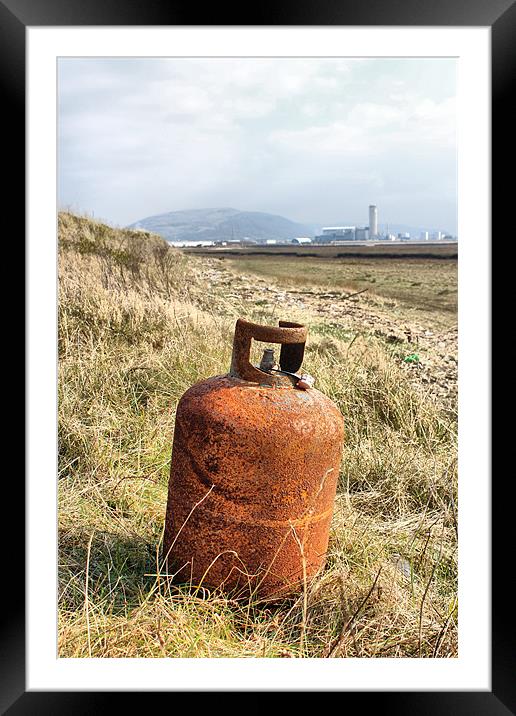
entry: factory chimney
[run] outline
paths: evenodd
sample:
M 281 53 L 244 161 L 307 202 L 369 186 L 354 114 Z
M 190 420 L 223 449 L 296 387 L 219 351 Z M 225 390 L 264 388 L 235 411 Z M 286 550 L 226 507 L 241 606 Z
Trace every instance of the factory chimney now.
M 378 213 L 376 205 L 369 205 L 369 234 L 370 238 L 375 238 L 378 234 Z

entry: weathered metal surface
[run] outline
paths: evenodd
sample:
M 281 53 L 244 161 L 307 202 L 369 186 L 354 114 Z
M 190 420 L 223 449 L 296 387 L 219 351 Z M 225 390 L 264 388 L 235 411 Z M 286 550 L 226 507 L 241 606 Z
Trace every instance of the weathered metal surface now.
M 304 355 L 306 336 L 305 332 L 305 338 L 301 341 L 297 343 L 283 343 L 281 347 L 280 358 L 280 366 L 282 370 L 295 373 L 301 366 L 303 361 Z M 299 324 L 285 321 L 279 321 L 279 326 L 291 328 L 299 327 Z
M 261 361 L 259 367 L 259 369 L 263 371 L 269 372 L 275 367 L 275 363 L 274 350 L 272 349 L 265 349 L 263 353 Z
M 239 318 L 236 323 L 231 364 L 230 375 L 245 380 L 262 384 L 276 385 L 289 382 L 283 377 L 262 372 L 250 363 L 249 359 L 252 339 L 263 342 L 282 344 L 282 351 L 280 357 L 280 366 L 283 367 L 282 362 L 294 362 L 299 355 L 301 345 L 303 352 L 307 334 L 307 328 L 299 324 L 283 322 L 277 327 L 259 325 Z M 287 352 L 287 358 L 285 358 L 285 348 Z M 292 353 L 288 353 L 289 347 Z M 301 351 L 301 362 L 303 353 Z
M 264 383 L 262 370 L 259 381 L 244 380 L 237 375 L 220 376 L 201 381 L 183 395 L 177 409 L 164 539 L 164 552 L 168 573 L 193 584 L 239 591 L 243 594 L 253 591 L 261 597 L 274 598 L 299 589 L 305 577 L 309 579 L 324 565 L 343 442 L 343 418 L 335 404 L 316 389 L 297 390 L 285 375 L 283 383 Z M 237 365 L 246 368 L 245 361 L 238 361 L 238 330 L 235 337 Z M 307 332 L 288 335 L 303 343 Z M 244 343 L 244 356 L 249 354 Z

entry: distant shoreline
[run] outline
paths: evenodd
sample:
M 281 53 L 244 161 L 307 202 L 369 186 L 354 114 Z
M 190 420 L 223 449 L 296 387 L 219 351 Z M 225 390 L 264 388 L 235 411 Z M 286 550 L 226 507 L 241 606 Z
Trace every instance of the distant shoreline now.
M 311 244 L 302 246 L 289 244 L 261 245 L 244 246 L 178 247 L 182 252 L 200 255 L 221 257 L 228 256 L 286 256 L 294 258 L 309 258 L 332 259 L 348 258 L 387 259 L 423 259 L 458 260 L 458 242 L 426 242 L 400 242 L 393 245 L 393 242 L 353 242 L 330 245 L 324 244 Z

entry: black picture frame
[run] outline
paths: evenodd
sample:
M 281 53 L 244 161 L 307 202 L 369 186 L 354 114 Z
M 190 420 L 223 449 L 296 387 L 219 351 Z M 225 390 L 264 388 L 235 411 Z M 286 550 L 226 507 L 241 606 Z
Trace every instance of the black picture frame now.
M 25 28 L 34 26 L 127 25 L 289 25 L 410 26 L 490 26 L 492 41 L 492 214 L 493 218 L 492 235 L 499 233 L 503 241 L 502 223 L 506 208 L 512 206 L 512 180 L 504 181 L 504 170 L 514 162 L 513 116 L 509 111 L 515 69 L 516 5 L 513 0 L 364 0 L 357 2 L 318 0 L 279 3 L 265 2 L 236 11 L 233 5 L 209 4 L 200 11 L 193 4 L 155 0 L 101 0 L 0 0 L 0 79 L 2 91 L 4 137 L 15 150 L 15 159 L 9 163 L 8 212 L 13 232 L 20 236 L 25 212 Z M 493 480 L 492 506 L 492 691 L 450 692 L 346 692 L 346 709 L 351 707 L 349 699 L 358 695 L 362 709 L 379 707 L 383 712 L 401 714 L 487 714 L 494 716 L 516 712 L 515 650 L 510 581 L 512 566 L 506 545 L 511 545 L 508 529 L 511 524 L 512 503 L 504 497 L 502 479 Z M 8 589 L 8 603 L 1 612 L 2 634 L 0 649 L 1 685 L 0 704 L 3 714 L 89 714 L 109 708 L 120 708 L 120 693 L 27 692 L 25 686 L 25 623 L 24 594 L 17 574 L 16 589 L 18 600 L 13 608 L 12 583 Z M 23 480 L 13 481 L 10 486 L 11 494 L 4 504 L 24 505 Z M 133 707 L 149 695 L 130 693 Z M 23 538 L 21 533 L 17 538 L 16 552 L 21 553 Z

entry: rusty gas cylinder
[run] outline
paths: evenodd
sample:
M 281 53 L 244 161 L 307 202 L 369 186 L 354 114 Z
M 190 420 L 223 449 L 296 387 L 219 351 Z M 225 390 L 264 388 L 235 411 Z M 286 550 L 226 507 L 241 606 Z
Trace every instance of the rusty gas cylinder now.
M 163 548 L 165 571 L 177 581 L 210 588 L 220 588 L 235 595 L 254 594 L 261 598 L 273 599 L 300 590 L 325 564 L 344 435 L 342 414 L 334 403 L 314 387 L 310 377 L 300 373 L 307 333 L 306 326 L 280 320 L 278 327 L 263 326 L 239 319 L 236 324 L 230 374 L 206 379 L 189 388 L 179 401 L 176 415 Z M 281 345 L 279 368 L 275 367 L 268 350 L 259 367 L 250 364 L 251 339 Z

